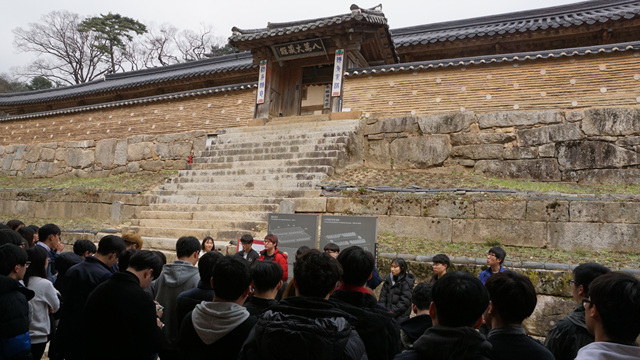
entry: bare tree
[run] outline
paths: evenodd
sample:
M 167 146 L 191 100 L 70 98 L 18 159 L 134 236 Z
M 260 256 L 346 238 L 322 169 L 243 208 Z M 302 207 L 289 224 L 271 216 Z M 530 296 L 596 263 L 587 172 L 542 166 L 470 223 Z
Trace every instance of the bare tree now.
M 213 34 L 213 30 L 211 26 L 201 24 L 201 27 L 198 32 L 190 30 L 184 30 L 180 32 L 174 37 L 176 45 L 182 61 L 190 61 L 203 59 L 207 58 L 206 54 L 208 53 L 215 42 L 215 38 Z
M 105 53 L 92 45 L 97 42 L 92 33 L 82 33 L 78 31 L 78 26 L 81 20 L 79 15 L 66 11 L 53 11 L 43 16 L 39 23 L 30 23 L 27 29 L 19 28 L 14 29 L 14 45 L 19 51 L 35 53 L 38 57 L 33 63 L 16 71 L 19 75 L 28 77 L 41 76 L 53 81 L 68 84 L 78 84 L 93 80 L 105 74 L 109 68 L 104 61 Z

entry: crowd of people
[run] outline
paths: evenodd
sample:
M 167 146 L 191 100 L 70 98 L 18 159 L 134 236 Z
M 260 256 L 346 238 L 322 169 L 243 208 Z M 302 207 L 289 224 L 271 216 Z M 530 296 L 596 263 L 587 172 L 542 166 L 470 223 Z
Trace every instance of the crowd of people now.
M 41 359 L 47 348 L 49 359 L 341 359 L 504 359 L 535 360 L 640 359 L 640 348 L 635 341 L 640 334 L 640 282 L 634 276 L 612 271 L 597 263 L 585 263 L 574 268 L 570 287 L 577 307 L 550 329 L 544 344 L 528 335 L 521 323 L 532 314 L 538 301 L 535 287 L 527 276 L 503 268 L 506 252 L 497 246 L 487 252 L 487 269 L 476 276 L 451 270 L 451 261 L 445 253 L 433 256 L 433 277 L 417 283 L 404 258 L 393 259 L 386 278 L 379 278 L 373 254 L 355 245 L 342 250 L 331 242 L 322 251 L 303 247 L 296 252 L 291 279 L 287 263 L 289 255 L 278 250 L 278 237 L 270 233 L 264 238 L 265 250 L 255 252 L 251 234 L 239 238 L 242 250 L 230 256 L 217 252 L 212 238 L 180 237 L 176 243 L 176 260 L 168 264 L 163 252 L 144 250 L 142 238 L 134 232 L 101 237 L 97 246 L 89 240 L 76 240 L 72 252 L 63 252 L 60 227 L 50 224 L 35 228 L 14 220 L 0 227 L 0 359 Z M 379 296 L 373 291 L 382 283 Z

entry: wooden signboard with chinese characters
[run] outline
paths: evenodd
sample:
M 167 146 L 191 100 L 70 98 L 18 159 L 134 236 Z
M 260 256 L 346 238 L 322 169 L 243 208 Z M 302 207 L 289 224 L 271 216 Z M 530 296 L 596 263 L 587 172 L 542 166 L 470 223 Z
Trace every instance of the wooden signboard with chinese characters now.
M 273 45 L 272 49 L 278 61 L 309 57 L 321 55 L 325 55 L 326 51 L 322 39 L 312 39 L 308 40 L 305 40 L 287 43 L 283 44 Z

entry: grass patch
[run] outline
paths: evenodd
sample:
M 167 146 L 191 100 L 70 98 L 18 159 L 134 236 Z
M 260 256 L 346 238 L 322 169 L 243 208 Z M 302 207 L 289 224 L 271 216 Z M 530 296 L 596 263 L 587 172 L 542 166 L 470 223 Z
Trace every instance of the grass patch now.
M 34 224 L 32 225 L 42 226 L 51 223 L 58 225 L 62 230 L 77 229 L 85 229 L 97 231 L 103 229 L 111 229 L 115 227 L 109 223 L 108 220 L 91 218 L 71 219 L 52 218 L 48 219 L 37 218 L 20 215 L 19 216 L 13 215 L 1 214 L 0 219 L 4 222 L 16 218 L 28 225 Z
M 517 262 L 529 261 L 538 262 L 569 264 L 576 265 L 587 262 L 596 262 L 615 269 L 624 268 L 640 268 L 640 255 L 633 253 L 621 253 L 606 251 L 593 252 L 589 251 L 574 251 L 556 250 L 510 246 L 502 246 L 507 254 L 506 260 Z M 497 241 L 488 241 L 484 244 L 458 243 L 449 243 L 419 238 L 400 237 L 393 234 L 383 232 L 378 235 L 379 251 L 384 252 L 431 256 L 440 253 L 446 254 L 450 257 L 462 257 L 483 258 L 490 247 L 495 245 Z
M 123 174 L 105 177 L 88 177 L 84 178 L 78 177 L 45 178 L 24 178 L 12 176 L 0 176 L 0 189 L 40 190 L 41 189 L 64 189 L 70 191 L 84 192 L 97 191 L 111 191 L 144 192 L 164 183 L 167 179 L 177 175 L 177 171 L 163 171 L 154 173 Z

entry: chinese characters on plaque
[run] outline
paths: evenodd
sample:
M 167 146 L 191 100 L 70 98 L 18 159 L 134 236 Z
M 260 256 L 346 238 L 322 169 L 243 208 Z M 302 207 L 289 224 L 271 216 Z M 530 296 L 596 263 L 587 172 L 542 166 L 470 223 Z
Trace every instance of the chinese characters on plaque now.
M 333 77 L 333 82 L 332 87 L 331 96 L 341 96 L 342 79 L 344 59 L 344 49 L 337 49 L 335 55 L 335 59 Z
M 266 80 L 267 64 L 267 60 L 261 60 L 260 62 L 259 77 L 258 85 L 257 98 L 256 103 L 259 104 L 263 104 L 265 101 L 265 88 Z
M 273 45 L 272 48 L 278 60 L 283 60 L 313 56 L 327 54 L 321 39 L 313 39 L 309 40 L 298 41 L 284 44 Z

